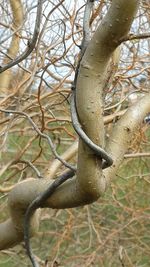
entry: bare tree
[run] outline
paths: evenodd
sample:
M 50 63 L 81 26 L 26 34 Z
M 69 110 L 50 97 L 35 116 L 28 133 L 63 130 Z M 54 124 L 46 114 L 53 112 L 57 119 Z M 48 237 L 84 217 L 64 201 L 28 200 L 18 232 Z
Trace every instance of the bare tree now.
M 5 250 L 21 242 L 25 239 L 28 253 L 34 266 L 39 266 L 34 263 L 29 244 L 29 237 L 38 232 L 40 217 L 39 208 L 65 209 L 81 206 L 95 202 L 102 196 L 115 177 L 121 164 L 125 158 L 137 156 L 145 156 L 135 149 L 132 154 L 125 154 L 130 151 L 131 144 L 137 130 L 142 129 L 144 118 L 150 113 L 150 94 L 148 89 L 149 81 L 146 77 L 149 73 L 149 67 L 143 54 L 149 47 L 148 41 L 144 42 L 150 35 L 146 27 L 149 15 L 142 17 L 142 11 L 149 9 L 149 3 L 136 0 L 128 0 L 101 1 L 97 3 L 89 0 L 78 9 L 76 0 L 70 6 L 62 0 L 55 5 L 50 1 L 38 1 L 35 6 L 23 6 L 20 0 L 16 1 L 11 0 L 8 7 L 6 2 L 1 9 L 3 17 L 7 14 L 5 22 L 1 23 L 3 27 L 1 31 L 3 36 L 1 43 L 0 91 L 1 95 L 0 109 L 1 115 L 0 129 L 1 133 L 1 168 L 0 173 L 5 182 L 0 189 L 3 194 L 9 192 L 8 196 L 9 218 L 0 224 L 0 249 Z M 5 154 L 9 146 L 10 137 L 19 145 L 11 159 L 9 154 Z M 73 125 L 79 136 L 79 145 L 71 126 L 69 107 L 71 101 L 72 121 Z M 61 156 L 57 149 L 59 142 L 65 151 Z M 133 104 L 129 102 L 130 94 L 138 99 Z M 19 139 L 23 133 L 26 144 L 19 143 Z M 135 16 L 135 24 L 130 35 L 129 32 Z M 144 45 L 139 55 L 140 39 Z M 76 152 L 78 156 L 77 167 L 75 158 Z M 34 22 L 34 27 L 31 33 L 30 30 Z M 141 32 L 137 25 L 142 25 Z M 10 11 L 12 18 L 7 17 Z M 149 153 L 144 152 L 148 158 Z M 36 15 L 32 15 L 36 9 Z M 71 94 L 71 100 L 67 97 Z M 30 223 L 30 234 L 28 227 Z M 7 186 L 8 181 L 12 182 Z M 120 262 L 122 257 L 120 252 Z M 39 179 L 35 178 L 36 174 Z

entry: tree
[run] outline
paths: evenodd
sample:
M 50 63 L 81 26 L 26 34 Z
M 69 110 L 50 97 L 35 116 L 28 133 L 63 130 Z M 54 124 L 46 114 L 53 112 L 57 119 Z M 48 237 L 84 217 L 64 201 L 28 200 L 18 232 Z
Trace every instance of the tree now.
M 27 45 L 23 44 L 25 29 L 29 30 L 31 25 L 25 24 L 23 16 L 24 7 L 20 0 L 16 1 L 11 0 L 10 5 L 13 25 L 9 27 L 10 35 L 6 32 L 6 38 L 2 42 L 10 47 L 1 51 L 3 55 L 0 71 L 0 91 L 2 96 L 1 105 L 1 134 L 3 138 L 1 148 L 1 155 L 3 164 L 0 172 L 5 179 L 5 173 L 11 177 L 11 166 L 22 166 L 22 174 L 25 166 L 31 167 L 40 178 L 41 174 L 37 169 L 38 159 L 48 153 L 44 140 L 48 143 L 55 159 L 41 179 L 29 178 L 28 172 L 26 178 L 14 185 L 8 196 L 8 204 L 10 211 L 9 219 L 0 224 L 0 249 L 4 250 L 24 240 L 24 219 L 27 208 L 32 202 L 52 184 L 59 167 L 61 172 L 59 179 L 61 184 L 62 178 L 67 180 L 56 189 L 53 194 L 45 197 L 38 207 L 45 208 L 62 209 L 82 206 L 97 201 L 105 191 L 116 174 L 130 145 L 134 132 L 139 128 L 150 111 L 150 96 L 148 90 L 137 90 L 141 97 L 136 102 L 128 108 L 122 105 L 121 110 L 116 110 L 111 114 L 104 116 L 104 106 L 115 101 L 113 108 L 121 106 L 121 91 L 127 100 L 128 91 L 133 93 L 133 89 L 125 90 L 125 82 L 117 95 L 117 89 L 121 84 L 121 79 L 114 77 L 119 61 L 120 54 L 119 50 L 122 43 L 131 40 L 150 37 L 148 33 L 135 35 L 129 33 L 133 20 L 139 7 L 140 1 L 136 0 L 125 1 L 121 0 L 112 1 L 108 10 L 105 1 L 98 3 L 91 14 L 94 1 L 87 1 L 83 21 L 84 27 L 81 51 L 73 64 L 73 51 L 77 52 L 75 46 L 81 33 L 80 24 L 76 23 L 76 16 L 80 15 L 80 9 L 76 14 L 76 1 L 72 9 L 72 14 L 67 11 L 63 0 L 54 5 L 47 1 L 43 4 L 46 16 L 45 21 L 41 11 L 42 1 L 38 1 L 34 32 L 31 40 L 26 33 Z M 84 138 L 79 137 L 79 146 L 75 143 L 60 157 L 56 151 L 54 143 L 58 144 L 48 131 L 52 130 L 48 127 L 49 122 L 66 121 L 63 115 L 68 113 L 67 95 L 71 93 L 72 75 L 75 69 L 75 75 L 73 93 L 76 97 L 75 104 L 75 109 L 77 108 L 77 127 L 86 134 L 97 147 L 103 148 L 103 153 L 98 155 L 97 151 L 88 146 Z M 26 144 L 14 158 L 7 163 L 3 159 L 3 148 L 10 142 L 9 138 L 12 134 L 17 136 L 17 129 L 19 129 L 19 136 L 25 127 L 32 132 L 32 136 L 28 138 Z M 30 223 L 30 235 L 34 235 L 39 229 L 39 212 L 35 210 Z M 41 149 L 33 156 L 27 156 L 26 152 L 33 142 Z M 74 155 L 78 150 L 77 172 L 74 167 L 66 162 Z M 71 130 L 54 124 L 54 131 L 64 130 L 68 137 L 72 135 Z M 51 18 L 54 12 L 59 12 L 63 14 L 64 20 L 60 19 L 56 25 L 56 17 Z M 49 45 L 49 30 L 52 34 L 52 38 L 57 38 L 57 34 L 53 34 L 58 31 L 58 42 Z M 104 129 L 104 123 L 115 121 L 113 129 Z M 107 168 L 103 168 L 104 164 L 112 158 L 113 164 Z M 107 13 L 99 24 L 99 12 Z M 146 73 L 150 72 L 146 63 L 142 63 Z M 91 27 L 91 31 L 95 31 L 90 41 L 89 24 Z M 1 192 L 9 191 L 10 188 L 2 187 Z M 70 24 L 72 28 L 72 36 L 68 33 Z M 60 99 L 62 103 L 61 109 L 57 108 Z M 129 87 L 137 88 L 132 81 Z M 31 12 L 36 8 L 32 6 L 27 12 Z M 143 10 L 145 5 L 150 6 L 147 2 L 143 1 Z M 134 49 L 133 55 L 136 55 L 135 48 L 131 46 L 130 50 Z M 16 169 L 16 177 L 19 178 L 19 173 Z M 1 12 L 6 13 L 6 6 Z M 25 52 L 20 51 L 26 46 Z M 105 130 L 110 137 L 105 136 Z M 127 54 L 124 47 L 123 54 Z M 131 75 L 135 75 L 131 68 Z M 74 42 L 70 44 L 71 37 Z M 50 110 L 54 105 L 54 111 Z M 73 116 L 76 111 L 73 108 Z M 8 37 L 12 38 L 10 43 Z M 66 167 L 61 167 L 62 163 Z M 43 38 L 45 33 L 47 37 Z M 12 177 L 15 177 L 14 171 Z

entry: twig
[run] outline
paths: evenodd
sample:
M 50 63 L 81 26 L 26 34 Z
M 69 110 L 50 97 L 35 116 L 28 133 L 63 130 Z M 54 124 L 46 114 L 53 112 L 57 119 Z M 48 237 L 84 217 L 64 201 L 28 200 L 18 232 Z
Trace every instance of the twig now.
M 141 33 L 136 35 L 132 33 L 131 33 L 126 36 L 124 36 L 121 40 L 120 38 L 120 42 L 130 41 L 133 40 L 137 40 L 150 38 L 150 32 L 146 32 L 148 33 Z
M 40 29 L 41 18 L 42 12 L 42 0 L 38 0 L 37 7 L 37 11 L 35 25 L 34 31 L 32 39 L 28 41 L 28 45 L 26 49 L 23 53 L 24 54 L 22 54 L 15 59 L 11 60 L 9 63 L 2 67 L 1 65 L 0 68 L 0 73 L 1 73 L 14 66 L 22 61 L 28 57 L 31 53 L 35 47 L 39 33 Z
M 24 117 L 26 117 L 33 127 L 38 134 L 45 139 L 47 139 L 49 145 L 52 151 L 56 158 L 62 162 L 66 167 L 74 171 L 75 173 L 76 169 L 76 168 L 72 166 L 60 157 L 56 151 L 53 143 L 50 137 L 46 134 L 41 132 L 37 126 L 27 113 L 19 111 L 9 110 L 0 109 L 0 111 L 6 113 L 10 113 L 20 115 Z
M 142 152 L 144 153 L 134 153 L 126 154 L 125 153 L 124 158 L 133 158 L 146 157 L 150 157 L 150 153 Z
M 20 160 L 17 162 L 24 163 L 32 168 L 36 174 L 38 178 L 43 178 L 43 177 L 40 172 L 33 164 L 33 163 L 28 160 Z

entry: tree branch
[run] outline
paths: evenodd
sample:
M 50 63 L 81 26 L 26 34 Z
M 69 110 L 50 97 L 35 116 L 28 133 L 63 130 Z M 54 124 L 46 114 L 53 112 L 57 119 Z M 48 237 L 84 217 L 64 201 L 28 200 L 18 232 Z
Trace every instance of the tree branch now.
M 122 42 L 134 40 L 145 39 L 150 38 L 150 32 L 146 32 L 148 33 L 135 34 L 137 35 L 131 33 L 124 37 L 120 39 L 120 42 Z
M 11 60 L 9 63 L 2 67 L 1 65 L 0 69 L 0 73 L 1 73 L 7 70 L 16 65 L 28 57 L 31 53 L 35 47 L 39 33 L 40 29 L 41 18 L 42 12 L 42 0 L 38 0 L 37 9 L 36 19 L 35 24 L 34 31 L 32 39 L 28 42 L 28 45 L 26 49 L 23 54 L 22 54 L 15 59 Z

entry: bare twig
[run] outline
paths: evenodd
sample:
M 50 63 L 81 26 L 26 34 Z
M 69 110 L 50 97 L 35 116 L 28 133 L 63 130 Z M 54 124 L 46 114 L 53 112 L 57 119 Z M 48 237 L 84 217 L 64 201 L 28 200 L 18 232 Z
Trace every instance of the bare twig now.
M 40 172 L 33 164 L 33 163 L 27 160 L 20 160 L 17 162 L 24 163 L 32 168 L 36 174 L 38 178 L 43 178 L 43 177 Z
M 150 38 L 150 32 L 144 32 L 146 33 L 136 34 L 136 35 L 132 33 L 129 34 L 121 39 L 120 38 L 120 42 L 122 42 L 134 40 L 145 39 Z
M 74 171 L 75 173 L 76 169 L 76 168 L 72 166 L 60 157 L 56 151 L 53 143 L 50 137 L 46 134 L 41 132 L 37 126 L 27 113 L 19 111 L 9 110 L 0 109 L 0 111 L 6 113 L 10 113 L 20 115 L 27 118 L 29 122 L 30 122 L 34 129 L 39 135 L 45 139 L 47 139 L 49 145 L 55 157 L 59 160 L 68 168 Z
M 142 152 L 144 153 L 134 153 L 126 154 L 125 153 L 124 158 L 133 158 L 146 157 L 150 157 L 150 153 Z

